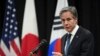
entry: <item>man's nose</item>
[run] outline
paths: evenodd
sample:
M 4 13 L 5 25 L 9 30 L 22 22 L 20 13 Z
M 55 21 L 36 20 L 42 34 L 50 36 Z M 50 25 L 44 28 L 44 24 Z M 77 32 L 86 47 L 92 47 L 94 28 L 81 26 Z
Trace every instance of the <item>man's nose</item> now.
M 68 23 L 68 21 L 65 21 L 66 26 Z

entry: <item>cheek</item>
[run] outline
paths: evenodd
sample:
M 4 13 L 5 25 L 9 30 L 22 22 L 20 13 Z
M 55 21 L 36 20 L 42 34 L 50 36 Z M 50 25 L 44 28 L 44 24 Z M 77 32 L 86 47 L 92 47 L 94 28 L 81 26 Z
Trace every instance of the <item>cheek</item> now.
M 73 20 L 71 23 L 70 21 L 70 26 L 73 28 L 76 24 L 75 20 L 74 22 Z
M 64 22 L 62 22 L 62 25 L 64 25 Z
M 73 23 L 71 24 L 76 24 L 78 22 L 75 20 L 70 21 Z
M 62 22 L 63 25 L 65 25 L 65 22 Z

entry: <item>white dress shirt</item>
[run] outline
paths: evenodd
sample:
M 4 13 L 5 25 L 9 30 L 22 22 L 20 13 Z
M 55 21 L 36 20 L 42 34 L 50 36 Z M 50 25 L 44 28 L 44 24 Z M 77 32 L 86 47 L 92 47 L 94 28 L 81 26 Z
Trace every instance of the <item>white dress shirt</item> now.
M 70 31 L 71 36 L 70 39 L 70 43 L 71 43 L 79 27 L 77 24 L 71 33 Z M 66 42 L 65 47 L 65 54 L 66 52 L 67 44 L 67 40 Z M 69 34 L 69 33 L 68 32 L 68 34 Z

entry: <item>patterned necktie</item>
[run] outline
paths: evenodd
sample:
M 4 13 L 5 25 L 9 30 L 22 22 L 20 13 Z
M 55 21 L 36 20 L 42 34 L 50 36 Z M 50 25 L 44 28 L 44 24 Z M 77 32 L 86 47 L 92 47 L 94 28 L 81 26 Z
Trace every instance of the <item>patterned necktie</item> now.
M 67 56 L 69 45 L 70 47 L 70 40 L 71 34 L 67 34 L 67 38 L 64 51 L 64 56 Z

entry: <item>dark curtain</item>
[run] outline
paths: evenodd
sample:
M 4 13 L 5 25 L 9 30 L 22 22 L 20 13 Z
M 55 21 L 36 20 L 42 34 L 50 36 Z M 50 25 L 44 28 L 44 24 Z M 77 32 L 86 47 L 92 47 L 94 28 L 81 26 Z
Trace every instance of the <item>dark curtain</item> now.
M 93 34 L 95 38 L 94 37 L 95 43 L 95 45 L 94 56 L 100 56 L 100 43 L 99 45 L 100 41 L 100 35 L 99 31 L 100 33 L 100 26 L 99 28 L 100 21 L 99 23 L 100 19 L 100 1 L 98 0 L 68 0 L 69 4 L 69 5 L 73 5 L 76 6 L 78 13 L 78 15 L 79 19 L 78 17 L 79 23 L 78 21 L 79 25 L 80 25 L 90 30 Z M 52 25 L 54 17 L 56 7 L 57 1 L 58 0 L 35 0 L 36 10 L 37 20 L 38 24 L 39 34 L 40 40 L 45 39 L 49 42 L 50 41 L 50 37 Z M 16 0 L 17 12 L 17 17 L 19 25 L 19 33 L 21 39 L 21 33 L 22 27 L 23 17 L 25 4 L 25 0 Z M 3 21 L 4 13 L 5 5 L 5 1 L 7 0 L 1 0 L 0 5 L 0 37 L 2 33 Z M 41 49 L 43 52 L 43 56 L 46 56 L 47 55 L 48 45 L 48 44 Z
M 2 27 L 3 23 L 3 17 L 4 13 L 2 12 L 4 12 L 4 8 L 5 4 L 4 5 L 5 0 L 1 0 L 0 5 L 0 36 L 1 36 L 2 32 L 2 29 L 3 25 Z M 0 37 L 0 38 L 1 38 L 1 37 Z

